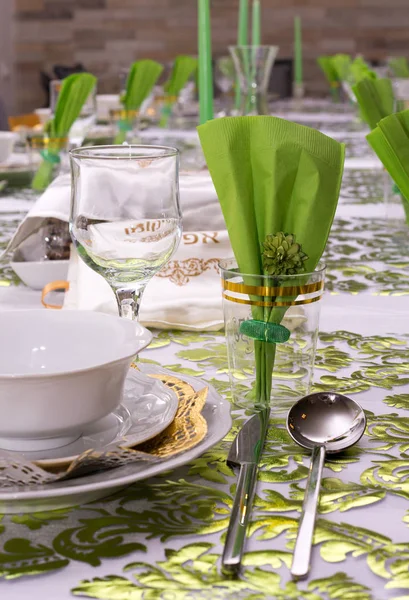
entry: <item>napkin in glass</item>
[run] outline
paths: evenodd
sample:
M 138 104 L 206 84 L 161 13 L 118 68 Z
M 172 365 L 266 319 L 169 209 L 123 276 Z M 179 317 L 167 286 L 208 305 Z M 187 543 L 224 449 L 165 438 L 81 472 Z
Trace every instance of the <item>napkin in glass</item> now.
M 338 72 L 334 65 L 333 58 L 332 56 L 321 56 L 317 58 L 317 62 L 324 74 L 330 86 L 332 96 L 335 101 L 339 100 L 339 79 Z
M 367 137 L 369 143 L 398 187 L 402 198 L 406 217 L 406 221 L 409 225 L 409 109 L 386 117 L 379 122 L 377 126 Z
M 187 55 L 181 55 L 176 57 L 170 77 L 164 86 L 165 97 L 165 101 L 160 122 L 160 127 L 166 127 L 172 110 L 172 107 L 177 100 L 180 93 L 187 83 L 189 79 L 197 70 L 198 66 L 198 62 L 197 58 Z
M 163 66 L 159 63 L 148 59 L 135 62 L 131 65 L 127 79 L 125 92 L 121 98 L 125 113 L 125 117 L 119 121 L 119 131 L 115 139 L 115 144 L 121 144 L 125 141 L 127 131 L 130 131 L 132 127 L 132 119 L 129 113 L 139 110 L 143 102 L 149 95 L 163 70 Z
M 392 83 L 389 79 L 374 79 L 366 77 L 351 87 L 358 102 L 361 112 L 362 118 L 367 122 L 371 129 L 374 129 L 379 121 L 383 118 L 393 113 L 395 102 Z
M 88 73 L 77 73 L 69 76 L 62 81 L 61 87 L 56 106 L 54 116 L 45 126 L 45 137 L 48 135 L 50 139 L 50 143 L 48 147 L 41 152 L 43 160 L 34 176 L 32 183 L 32 188 L 37 191 L 43 191 L 51 182 L 54 169 L 56 164 L 60 162 L 59 153 L 64 146 L 70 130 L 72 126 L 80 114 L 83 106 L 96 84 L 97 80 L 94 76 Z
M 264 275 L 261 249 L 267 235 L 282 232 L 294 235 L 308 257 L 304 267 L 307 272 L 313 272 L 323 253 L 336 210 L 342 178 L 345 152 L 344 145 L 313 129 L 274 117 L 229 117 L 208 122 L 197 128 L 210 173 L 218 195 L 234 254 L 241 273 Z M 255 340 L 257 402 L 269 404 L 275 351 L 275 344 Z M 274 309 L 268 317 L 268 321 L 279 323 L 284 315 L 283 309 Z M 254 319 L 265 320 L 259 313 L 259 307 L 254 307 Z

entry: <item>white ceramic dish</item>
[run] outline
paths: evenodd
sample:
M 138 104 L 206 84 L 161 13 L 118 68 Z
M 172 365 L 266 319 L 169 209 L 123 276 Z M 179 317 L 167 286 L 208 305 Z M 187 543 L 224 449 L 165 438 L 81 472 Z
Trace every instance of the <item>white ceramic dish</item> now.
M 111 413 L 121 403 L 124 384 L 133 357 L 150 343 L 153 335 L 138 323 L 117 317 L 90 311 L 60 311 L 23 310 L 0 312 L 0 330 L 7 344 L 0 346 L 0 448 L 21 451 L 36 451 L 64 446 L 78 438 L 85 426 Z
M 17 134 L 13 132 L 0 131 L 0 163 L 6 162 L 11 155 L 13 151 L 14 145 L 18 138 Z
M 49 283 L 55 281 L 67 280 L 69 260 L 55 260 L 33 261 L 16 260 L 20 257 L 18 249 L 14 254 L 10 263 L 11 267 L 25 285 L 34 290 L 41 290 Z
M 80 454 L 90 449 L 100 450 L 111 444 L 120 445 L 124 447 L 131 447 L 144 442 L 161 433 L 174 419 L 178 406 L 178 397 L 171 389 L 160 381 L 131 368 L 126 377 L 122 404 L 107 416 L 87 426 L 78 440 L 61 448 L 34 452 L 23 452 L 24 457 L 45 468 L 66 468 Z
M 210 389 L 202 413 L 207 422 L 208 430 L 206 437 L 193 448 L 166 460 L 154 464 L 138 463 L 132 464 L 100 473 L 58 483 L 33 487 L 16 487 L 5 490 L 0 490 L 0 513 L 29 513 L 47 510 L 54 510 L 86 503 L 105 497 L 137 481 L 149 478 L 187 463 L 201 455 L 224 438 L 231 428 L 230 403 L 222 398 L 211 385 L 199 379 L 183 375 L 183 380 L 189 383 L 197 392 L 205 386 Z M 147 364 L 140 367 L 145 373 L 162 373 L 175 376 L 172 372 L 153 365 Z

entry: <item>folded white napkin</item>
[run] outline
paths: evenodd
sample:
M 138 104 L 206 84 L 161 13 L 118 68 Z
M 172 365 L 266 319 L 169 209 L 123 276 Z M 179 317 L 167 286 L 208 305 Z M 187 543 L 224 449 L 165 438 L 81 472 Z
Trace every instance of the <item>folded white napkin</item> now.
M 203 172 L 182 173 L 180 177 L 180 199 L 183 217 L 183 236 L 178 250 L 162 271 L 149 282 L 142 301 L 141 320 L 143 324 L 153 327 L 195 330 L 216 330 L 222 327 L 223 321 L 220 282 L 217 266 L 219 260 L 233 256 L 220 207 L 209 173 Z M 116 313 L 117 309 L 114 294 L 104 279 L 89 268 L 72 251 L 68 277 L 70 287 L 65 296 L 64 308 L 75 309 L 85 309 Z M 16 249 L 28 236 L 39 228 L 45 220 L 51 217 L 65 221 L 69 220 L 71 184 L 69 175 L 62 175 L 55 180 L 38 200 L 19 227 L 8 247 L 8 251 Z M 98 243 L 103 243 L 103 224 L 93 232 Z M 102 204 L 108 211 L 112 196 L 108 192 Z M 90 198 L 94 197 L 90 189 Z
M 184 231 L 218 231 L 226 229 L 217 196 L 208 171 L 198 172 L 189 172 L 180 174 L 180 201 L 183 217 L 183 225 Z M 68 222 L 69 218 L 71 195 L 71 181 L 69 173 L 57 177 L 37 201 L 21 223 L 15 233 L 8 246 L 7 251 L 15 250 L 25 239 L 39 228 L 46 219 L 53 218 Z M 103 206 L 109 205 L 111 197 L 107 192 L 102 201 L 99 195 L 98 200 L 98 205 Z M 90 189 L 90 198 L 96 199 Z M 104 190 L 104 186 L 98 186 L 99 191 Z M 133 189 L 130 185 L 130 194 Z
M 144 293 L 141 306 L 140 320 L 145 326 L 167 329 L 172 328 L 190 330 L 216 330 L 221 328 L 223 324 L 222 299 L 218 264 L 221 259 L 231 257 L 232 251 L 226 231 L 188 231 L 183 234 L 178 250 L 164 269 L 149 282 Z M 86 265 L 73 251 L 70 260 L 68 279 L 71 285 L 64 298 L 64 308 L 71 309 L 94 310 L 117 314 L 117 307 L 113 292 L 106 281 Z

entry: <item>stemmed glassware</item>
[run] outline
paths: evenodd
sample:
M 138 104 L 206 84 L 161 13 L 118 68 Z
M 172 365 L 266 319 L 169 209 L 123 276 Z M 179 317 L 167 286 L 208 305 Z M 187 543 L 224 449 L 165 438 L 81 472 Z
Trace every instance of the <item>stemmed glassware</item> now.
M 82 147 L 71 151 L 72 192 L 70 222 L 70 234 L 79 255 L 86 264 L 106 279 L 115 294 L 120 316 L 132 319 L 138 319 L 141 297 L 148 282 L 170 259 L 178 247 L 182 233 L 182 219 L 179 203 L 179 186 L 178 182 L 179 152 L 174 148 L 155 146 L 114 146 Z

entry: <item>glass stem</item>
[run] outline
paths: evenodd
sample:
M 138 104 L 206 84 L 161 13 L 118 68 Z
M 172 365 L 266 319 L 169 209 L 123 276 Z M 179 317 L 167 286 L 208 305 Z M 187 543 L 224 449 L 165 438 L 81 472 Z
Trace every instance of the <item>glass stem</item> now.
M 114 288 L 114 291 L 118 306 L 120 317 L 132 320 L 139 320 L 139 312 L 142 296 L 146 285 L 141 286 L 133 289 L 125 288 Z

